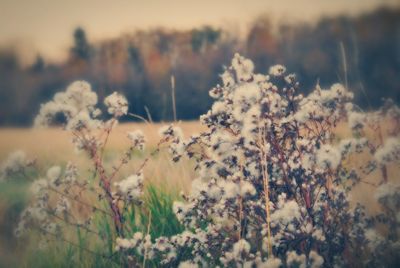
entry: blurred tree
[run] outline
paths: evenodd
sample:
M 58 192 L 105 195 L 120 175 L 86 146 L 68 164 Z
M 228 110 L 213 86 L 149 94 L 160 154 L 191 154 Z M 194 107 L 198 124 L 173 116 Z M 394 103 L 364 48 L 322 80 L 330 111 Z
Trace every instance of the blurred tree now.
M 202 51 L 202 49 L 208 45 L 212 45 L 216 43 L 220 37 L 221 35 L 221 30 L 218 30 L 213 28 L 209 26 L 204 26 L 204 27 L 200 29 L 196 29 L 192 30 L 191 37 L 191 43 L 193 52 L 198 52 Z
M 30 124 L 42 101 L 47 101 L 55 92 L 65 88 L 71 82 L 78 79 L 88 80 L 101 98 L 117 90 L 126 95 L 131 105 L 129 111 L 147 117 L 144 105 L 148 108 L 155 121 L 172 119 L 171 88 L 170 76 L 174 75 L 176 79 L 176 103 L 178 118 L 184 120 L 196 119 L 210 107 L 211 99 L 208 94 L 210 87 L 220 82 L 220 75 L 223 71 L 223 65 L 228 64 L 234 53 L 239 52 L 251 58 L 255 63 L 257 73 L 267 73 L 270 65 L 278 63 L 284 64 L 290 72 L 295 72 L 301 84 L 301 89 L 305 93 L 319 81 L 322 87 L 337 82 L 344 82 L 347 78 L 350 89 L 355 93 L 356 103 L 364 107 L 379 106 L 381 97 L 390 97 L 400 104 L 400 10 L 381 9 L 356 17 L 339 17 L 323 18 L 313 24 L 281 24 L 277 26 L 272 25 L 268 17 L 261 17 L 254 21 L 245 40 L 240 40 L 238 33 L 227 28 L 219 29 L 208 26 L 186 31 L 168 31 L 161 29 L 142 31 L 90 44 L 83 28 L 77 28 L 74 33 L 74 44 L 70 51 L 70 57 L 64 62 L 51 65 L 38 54 L 35 63 L 25 68 L 19 63 L 19 55 L 13 50 L 0 50 L 0 124 Z
M 216 30 L 209 26 L 205 26 L 203 29 L 203 30 L 207 44 L 215 44 L 218 40 L 221 34 L 221 30 Z
M 31 65 L 30 70 L 34 73 L 39 73 L 43 71 L 45 67 L 45 62 L 43 58 L 40 54 L 38 54 L 33 64 Z
M 192 37 L 191 41 L 192 49 L 194 52 L 199 52 L 203 44 L 203 36 L 201 31 L 196 29 L 192 31 Z
M 142 57 L 140 53 L 140 51 L 136 46 L 132 45 L 131 44 L 128 48 L 129 59 L 131 64 L 134 68 L 136 72 L 141 73 L 144 71 L 144 66 Z
M 253 24 L 249 32 L 246 45 L 247 49 L 248 57 L 253 59 L 254 63 L 259 69 L 259 70 L 264 72 L 268 70 L 269 66 L 277 63 L 278 57 L 278 51 L 277 38 L 273 35 L 272 30 L 272 26 L 270 22 L 268 17 L 259 17 Z M 282 64 L 285 62 L 278 62 Z
M 86 34 L 84 30 L 80 27 L 78 27 L 74 32 L 73 37 L 74 35 L 74 45 L 71 50 L 74 56 L 81 59 L 87 60 L 91 57 L 92 51 L 92 49 L 87 40 Z
M 6 72 L 10 72 L 20 70 L 20 66 L 19 62 L 18 57 L 15 51 L 1 50 L 0 53 L 0 71 L 1 69 L 0 75 L 6 73 Z
M 173 39 L 173 37 L 167 33 L 163 32 L 165 31 L 159 30 L 161 31 L 157 31 L 156 34 L 158 40 L 157 44 L 157 48 L 161 54 L 164 54 L 169 52 L 171 48 Z

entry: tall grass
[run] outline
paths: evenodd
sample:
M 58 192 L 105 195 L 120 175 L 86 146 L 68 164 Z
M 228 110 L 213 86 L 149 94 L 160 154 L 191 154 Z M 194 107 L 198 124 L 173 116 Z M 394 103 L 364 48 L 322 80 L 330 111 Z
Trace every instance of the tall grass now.
M 0 193 L 2 209 L 2 219 L 0 228 L 3 248 L 0 260 L 0 267 L 121 267 L 121 256 L 114 251 L 115 239 L 111 220 L 100 213 L 95 213 L 93 223 L 100 236 L 94 235 L 80 228 L 72 229 L 67 238 L 60 239 L 55 237 L 49 241 L 47 247 L 41 248 L 37 234 L 33 233 L 27 238 L 22 241 L 17 241 L 13 236 L 13 229 L 18 220 L 18 216 L 24 208 L 29 198 L 29 181 L 17 180 L 3 184 Z M 154 238 L 164 236 L 168 237 L 183 231 L 183 227 L 178 221 L 172 210 L 172 204 L 174 200 L 178 200 L 179 196 L 174 192 L 168 192 L 155 185 L 150 184 L 146 188 L 144 203 L 140 206 L 132 204 L 126 212 L 126 219 L 130 234 L 137 232 L 147 232 Z M 153 261 L 147 261 L 146 267 L 156 267 L 157 263 Z

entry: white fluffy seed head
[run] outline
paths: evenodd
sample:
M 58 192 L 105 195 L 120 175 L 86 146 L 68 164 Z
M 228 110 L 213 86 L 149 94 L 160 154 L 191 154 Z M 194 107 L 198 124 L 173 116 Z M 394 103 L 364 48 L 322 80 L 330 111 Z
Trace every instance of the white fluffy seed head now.
M 104 100 L 104 104 L 106 105 L 108 113 L 116 117 L 120 117 L 127 114 L 128 110 L 128 102 L 126 98 L 121 94 L 114 91 L 111 95 L 107 96 Z
M 141 197 L 143 193 L 143 182 L 144 178 L 142 173 L 138 174 L 136 174 L 129 176 L 125 179 L 115 183 L 114 184 L 116 188 L 118 193 L 127 200 L 140 200 Z
M 140 130 L 136 130 L 127 133 L 128 139 L 130 140 L 132 147 L 136 148 L 140 150 L 144 150 L 145 146 L 145 138 L 144 133 Z
M 183 133 L 181 128 L 173 125 L 173 124 L 169 125 L 168 125 L 160 127 L 158 132 L 159 132 L 160 137 L 167 140 L 182 140 L 183 138 Z

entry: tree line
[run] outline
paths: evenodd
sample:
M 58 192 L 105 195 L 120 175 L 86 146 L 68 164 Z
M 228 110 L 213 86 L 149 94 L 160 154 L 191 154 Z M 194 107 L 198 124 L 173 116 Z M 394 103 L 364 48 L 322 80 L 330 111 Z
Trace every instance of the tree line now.
M 281 23 L 273 25 L 267 16 L 258 17 L 250 27 L 246 38 L 240 38 L 229 29 L 206 26 L 186 31 L 170 30 L 161 28 L 144 31 L 138 31 L 115 38 L 96 42 L 91 41 L 83 28 L 77 28 L 73 34 L 74 45 L 70 49 L 68 57 L 64 62 L 57 64 L 48 63 L 39 54 L 33 64 L 27 67 L 21 65 L 15 52 L 8 50 L 0 51 L 0 125 L 30 125 L 41 104 L 49 100 L 54 93 L 64 88 L 72 81 L 79 79 L 89 81 L 101 99 L 114 91 L 119 91 L 127 97 L 130 104 L 130 112 L 148 118 L 150 114 L 153 121 L 167 121 L 173 119 L 171 76 L 175 76 L 175 98 L 177 119 L 192 120 L 207 111 L 212 102 L 208 94 L 209 89 L 221 81 L 219 76 L 236 51 L 255 61 L 257 72 L 266 73 L 270 65 L 281 64 L 287 66 L 290 72 L 295 72 L 305 94 L 310 91 L 318 84 L 323 87 L 339 81 L 355 93 L 357 104 L 364 109 L 371 109 L 381 104 L 381 98 L 391 97 L 395 102 L 400 103 L 400 10 L 381 9 L 354 17 L 341 16 L 330 18 L 324 18 L 313 24 L 297 24 Z M 125 120 L 138 120 L 133 117 Z

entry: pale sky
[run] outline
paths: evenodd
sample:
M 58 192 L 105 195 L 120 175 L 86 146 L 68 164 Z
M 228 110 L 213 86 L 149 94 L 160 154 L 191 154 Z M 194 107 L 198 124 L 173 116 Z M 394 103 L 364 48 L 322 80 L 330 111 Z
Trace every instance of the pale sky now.
M 370 10 L 381 5 L 400 6 L 400 0 L 197 0 L 63 0 L 0 0 L 0 46 L 15 46 L 19 49 L 31 53 L 27 57 L 40 53 L 46 58 L 54 61 L 61 60 L 72 43 L 72 33 L 74 28 L 78 26 L 84 27 L 90 40 L 98 40 L 104 38 L 113 37 L 139 29 L 144 29 L 161 26 L 168 28 L 185 29 L 206 24 L 219 25 L 230 25 L 244 30 L 256 16 L 263 13 L 270 14 L 273 19 L 288 18 L 292 21 L 302 20 L 309 21 L 324 15 L 332 16 L 341 13 L 353 15 Z

